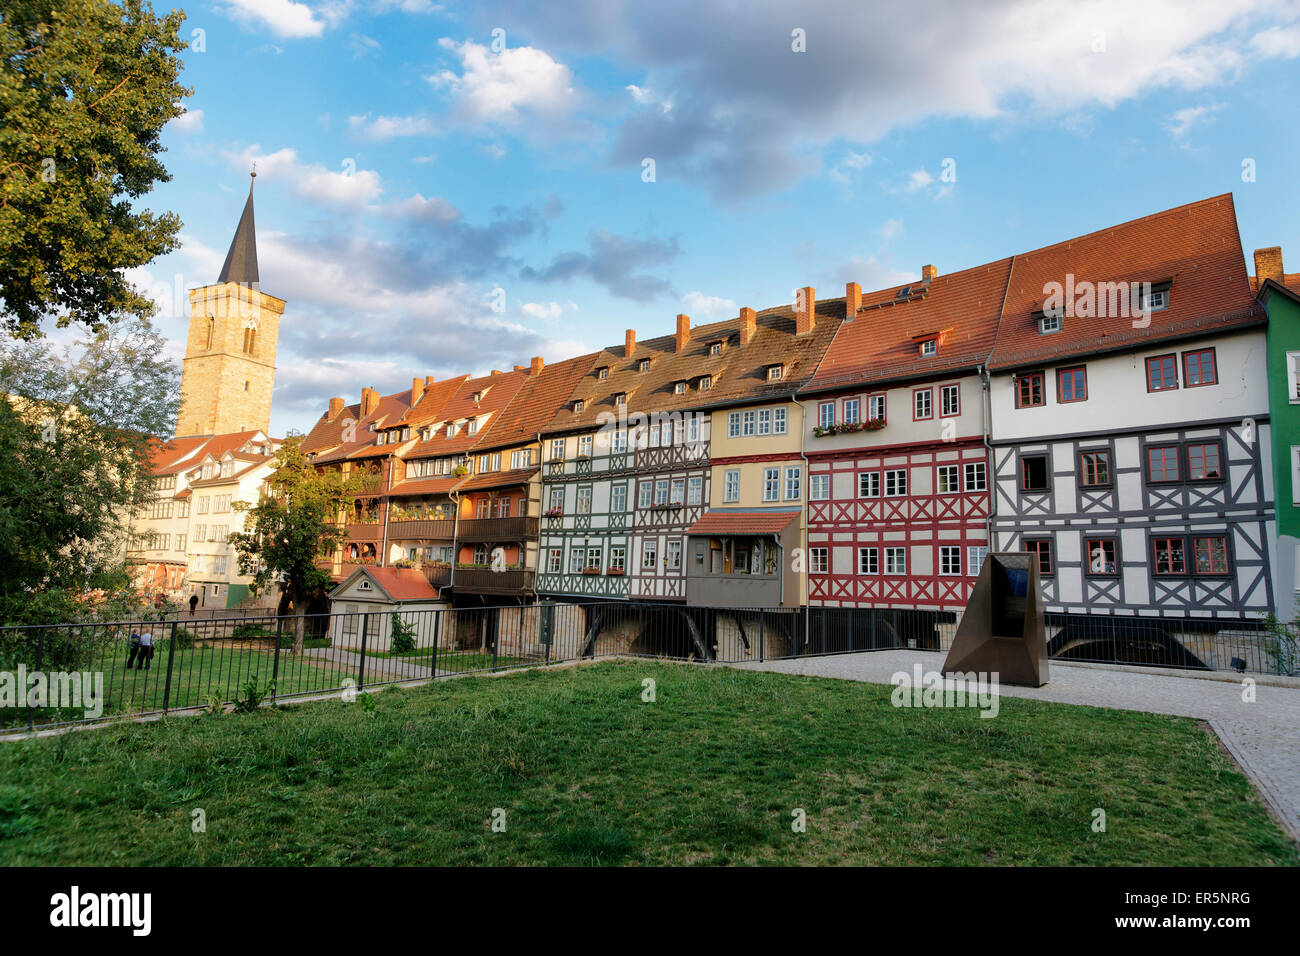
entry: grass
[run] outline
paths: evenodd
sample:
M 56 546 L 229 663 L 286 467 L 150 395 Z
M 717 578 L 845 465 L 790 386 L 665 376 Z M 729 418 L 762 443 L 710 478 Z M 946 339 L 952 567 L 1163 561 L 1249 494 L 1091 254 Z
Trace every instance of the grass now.
M 982 720 L 974 710 L 898 710 L 889 705 L 889 686 L 645 661 L 620 662 L 443 681 L 422 688 L 385 690 L 360 704 L 329 701 L 234 715 L 181 718 L 0 745 L 0 863 L 45 865 L 548 864 L 926 864 L 1295 865 L 1298 855 L 1214 738 L 1187 719 L 1002 698 L 999 717 Z M 1091 831 L 1094 807 L 1107 811 L 1107 832 Z M 807 811 L 807 832 L 791 832 L 794 808 Z M 642 702 L 643 678 L 657 681 L 657 701 Z M 491 830 L 493 808 L 506 810 L 506 832 Z M 191 811 L 206 813 L 206 833 L 191 832 Z
M 485 652 L 469 650 L 450 650 L 446 648 L 439 648 L 437 652 L 438 669 L 461 671 L 493 668 L 494 658 L 491 652 Z M 367 651 L 367 657 L 416 661 L 433 657 L 434 647 L 419 647 L 408 652 L 386 651 Z M 530 663 L 527 659 L 502 655 L 495 658 L 496 667 L 503 668 Z

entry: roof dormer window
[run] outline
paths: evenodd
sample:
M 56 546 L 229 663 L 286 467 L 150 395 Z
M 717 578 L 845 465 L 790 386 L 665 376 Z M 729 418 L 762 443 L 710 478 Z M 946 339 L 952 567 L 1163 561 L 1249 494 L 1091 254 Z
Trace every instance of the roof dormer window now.
M 467 434 L 472 435 L 477 433 L 479 424 L 477 419 L 470 419 L 468 423 Z
M 626 406 L 626 393 L 621 392 L 614 395 L 614 402 L 616 406 Z
M 680 380 L 673 383 L 673 394 L 679 395 L 685 393 L 687 389 L 687 382 L 684 380 Z
M 934 338 L 929 338 L 921 341 L 919 345 L 919 351 L 921 356 L 926 357 L 932 357 L 938 354 L 938 340 Z
M 601 366 L 596 369 L 597 379 L 603 380 L 608 378 L 609 370 L 607 366 Z
M 1141 296 L 1140 307 L 1140 312 L 1151 312 L 1163 310 L 1169 306 L 1169 295 L 1167 289 L 1159 289 L 1146 292 Z
M 639 360 L 637 368 L 639 372 L 645 372 L 649 370 L 650 366 L 650 359 L 644 358 Z
M 783 366 L 779 364 L 775 364 L 767 366 L 766 371 L 766 377 L 767 381 L 777 381 L 782 379 L 783 375 Z
M 573 402 L 572 412 L 579 413 L 583 412 L 586 403 L 582 400 L 577 400 Z
M 703 391 L 710 390 L 712 383 L 712 377 L 707 375 L 700 377 L 698 381 L 698 390 Z
M 708 354 L 711 356 L 721 355 L 723 348 L 723 341 L 716 341 L 708 343 Z

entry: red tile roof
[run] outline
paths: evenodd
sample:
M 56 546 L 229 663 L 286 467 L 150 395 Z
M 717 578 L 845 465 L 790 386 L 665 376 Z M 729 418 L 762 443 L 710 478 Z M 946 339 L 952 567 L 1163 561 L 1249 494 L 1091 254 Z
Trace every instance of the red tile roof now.
M 747 535 L 778 534 L 800 515 L 800 509 L 766 509 L 762 510 L 723 509 L 708 511 L 689 528 L 687 533 L 693 535 Z
M 511 371 L 462 381 L 453 396 L 433 421 L 456 421 L 491 413 L 489 420 L 473 435 L 467 434 L 467 427 L 462 426 L 451 439 L 446 436 L 445 429 L 441 429 L 428 440 L 417 444 L 403 452 L 402 458 L 406 460 L 418 458 L 451 456 L 465 453 L 485 438 L 487 433 L 502 417 L 502 413 L 523 386 L 527 377 L 527 371 Z M 486 391 L 479 402 L 474 402 L 474 394 Z
M 1283 274 L 1281 284 L 1289 289 L 1300 292 L 1300 273 Z M 1258 276 L 1250 276 L 1251 287 L 1253 292 L 1258 292 L 1260 283 Z
M 387 496 L 445 494 L 454 489 L 458 483 L 464 480 L 464 476 L 448 476 L 397 481 L 386 493 Z
M 514 486 L 527 484 L 533 476 L 539 471 L 539 467 L 493 472 L 485 472 L 464 478 L 455 490 L 462 491 L 481 490 Z
M 590 371 L 600 353 L 589 353 L 544 367 L 540 374 L 530 375 L 525 383 L 489 430 L 474 446 L 475 450 L 483 450 L 536 441 L 538 433 L 543 431 L 568 400 L 575 387 Z
M 432 601 L 438 599 L 438 591 L 429 582 L 421 571 L 410 568 L 398 568 L 363 565 L 355 572 L 369 575 L 388 596 L 397 601 Z
M 1252 295 L 1231 194 L 1224 194 L 1144 217 L 1015 257 L 990 367 L 1000 369 L 1113 350 L 1145 347 L 1148 343 L 1264 322 L 1265 314 Z M 1168 308 L 1151 313 L 1147 327 L 1137 327 L 1130 315 L 1098 317 L 1066 314 L 1060 332 L 1039 335 L 1035 314 L 1042 309 L 1048 283 L 1065 285 L 1070 274 L 1077 290 L 1084 283 L 1171 282 Z

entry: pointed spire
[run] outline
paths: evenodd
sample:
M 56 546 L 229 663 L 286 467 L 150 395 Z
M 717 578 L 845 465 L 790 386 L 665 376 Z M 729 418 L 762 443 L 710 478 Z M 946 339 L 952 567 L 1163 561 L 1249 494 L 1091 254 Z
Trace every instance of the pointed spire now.
M 250 191 L 232 242 L 218 278 L 218 282 L 236 282 L 257 287 L 259 280 L 254 220 L 253 191 L 253 182 L 257 174 L 255 168 L 250 174 Z

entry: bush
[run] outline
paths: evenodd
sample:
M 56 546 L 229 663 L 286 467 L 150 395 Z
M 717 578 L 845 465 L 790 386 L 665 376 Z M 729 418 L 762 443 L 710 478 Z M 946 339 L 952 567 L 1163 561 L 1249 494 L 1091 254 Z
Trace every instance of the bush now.
M 399 613 L 395 611 L 391 616 L 391 625 L 392 639 L 391 648 L 394 653 L 409 653 L 415 650 L 416 644 L 415 640 L 416 632 L 415 626 L 402 620 Z

